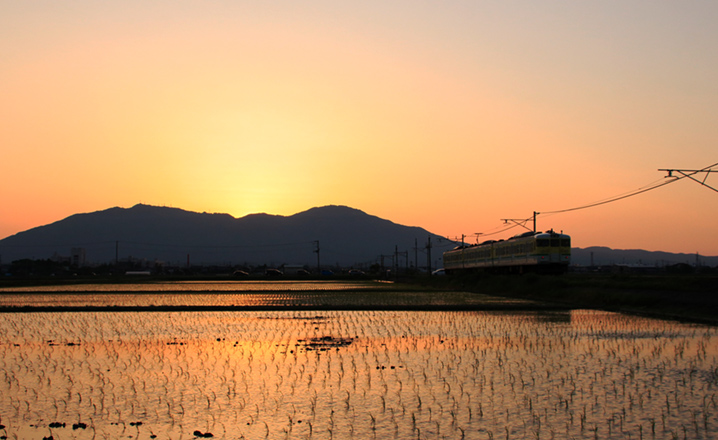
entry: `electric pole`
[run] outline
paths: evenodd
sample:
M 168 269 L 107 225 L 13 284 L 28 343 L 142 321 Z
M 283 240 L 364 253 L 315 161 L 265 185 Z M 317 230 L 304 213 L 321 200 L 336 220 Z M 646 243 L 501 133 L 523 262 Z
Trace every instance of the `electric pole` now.
M 657 170 L 667 172 L 666 178 L 673 178 L 678 179 L 683 178 L 673 175 L 674 172 L 679 174 L 684 177 L 686 177 L 714 191 L 718 192 L 718 189 L 712 187 L 706 184 L 705 182 L 710 174 L 718 172 L 718 170 L 710 169 L 714 166 L 718 165 L 718 163 L 700 170 L 673 169 L 661 169 Z M 701 173 L 705 173 L 703 180 L 699 180 L 691 176 Z
M 399 265 L 398 258 L 399 253 L 398 250 L 398 245 L 395 245 L 395 249 L 394 268 L 395 272 L 398 276 L 398 269 Z
M 466 235 L 462 233 L 461 238 L 461 254 L 462 264 L 462 268 L 465 268 L 464 252 L 465 248 L 464 240 Z
M 406 272 L 408 272 L 408 262 L 409 258 L 408 255 L 408 251 L 399 252 L 398 249 L 398 245 L 395 245 L 394 262 L 395 269 L 397 274 L 398 274 L 399 264 L 399 257 L 400 255 L 405 257 L 405 262 Z
M 535 233 L 536 233 L 536 222 L 537 216 L 541 213 L 534 211 L 533 214 L 533 230 L 530 229 L 525 225 L 527 221 L 531 219 L 532 218 L 526 219 L 501 219 L 505 224 L 509 222 L 511 222 L 526 229 Z
M 432 246 L 431 241 L 431 237 L 429 234 L 426 247 L 427 251 L 427 270 L 429 275 L 431 275 L 431 250 Z
M 315 252 L 317 255 L 317 272 L 320 276 L 321 275 L 320 262 L 320 251 L 319 240 L 315 240 L 314 242 L 316 246 L 315 250 L 312 252 Z
M 415 239 L 415 244 L 414 248 L 415 258 L 415 274 L 417 270 L 418 272 L 418 242 L 416 237 Z

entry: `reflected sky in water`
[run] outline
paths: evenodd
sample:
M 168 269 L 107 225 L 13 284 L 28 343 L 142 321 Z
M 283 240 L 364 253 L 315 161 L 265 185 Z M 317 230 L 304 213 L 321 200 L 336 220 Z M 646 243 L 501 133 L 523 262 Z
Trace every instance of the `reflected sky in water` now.
M 54 433 L 58 438 L 193 438 L 195 430 L 222 438 L 362 438 L 627 438 L 706 438 L 717 434 L 718 341 L 715 328 L 591 311 L 540 313 L 473 312 L 281 311 L 273 312 L 91 312 L 5 314 L 0 326 L 0 385 L 2 422 L 11 436 L 38 438 Z M 87 423 L 87 428 L 71 429 L 78 422 Z

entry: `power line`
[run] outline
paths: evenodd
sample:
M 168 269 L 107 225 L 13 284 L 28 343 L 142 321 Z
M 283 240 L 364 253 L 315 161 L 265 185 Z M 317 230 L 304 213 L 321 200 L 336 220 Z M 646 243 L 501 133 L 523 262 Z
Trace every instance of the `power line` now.
M 481 233 L 481 236 L 485 237 L 500 234 L 507 231 L 515 228 L 519 226 L 523 226 L 516 223 L 514 223 L 509 226 L 506 227 L 498 226 L 489 231 L 491 232 Z M 530 219 L 525 219 L 523 220 L 524 224 Z M 503 228 L 501 229 L 495 232 L 495 229 L 499 229 L 497 228 Z M 506 224 L 505 222 L 504 225 Z
M 561 210 L 542 212 L 542 214 L 554 214 L 567 212 L 589 208 L 613 202 L 631 197 L 659 188 L 686 178 L 689 178 L 698 182 L 706 186 L 703 182 L 697 180 L 692 177 L 692 175 L 703 172 L 707 173 L 714 172 L 717 172 L 710 169 L 718 165 L 718 162 L 700 170 L 670 170 L 662 169 L 658 171 L 669 171 L 667 178 L 672 178 L 672 180 L 665 181 L 665 180 L 659 183 L 654 182 L 638 189 L 624 194 L 586 205 Z M 672 175 L 671 171 L 676 171 L 683 175 L 681 176 L 676 176 Z M 711 187 L 708 188 L 718 191 Z
M 540 213 L 542 214 L 555 214 L 568 212 L 585 209 L 610 203 L 627 198 L 659 188 L 679 180 L 679 178 L 675 178 L 674 180 L 667 181 L 638 189 L 623 195 L 613 197 L 586 205 L 566 209 L 551 211 L 546 211 Z
M 718 162 L 711 165 L 698 170 L 672 169 L 659 169 L 659 171 L 665 171 L 669 173 L 665 178 L 654 181 L 637 189 L 588 204 L 570 208 L 552 211 L 534 212 L 534 216 L 523 219 L 503 219 L 505 224 L 511 220 L 511 225 L 498 231 L 480 234 L 483 236 L 489 236 L 502 233 L 519 226 L 526 228 L 525 224 L 533 219 L 535 223 L 536 216 L 540 214 L 545 215 L 551 215 L 580 210 L 603 205 L 635 196 L 646 192 L 651 191 L 686 178 L 694 181 L 718 193 L 718 189 L 709 186 L 705 182 L 709 174 L 718 171 L 711 168 L 718 166 Z M 704 172 L 706 175 L 702 181 L 694 178 L 693 176 Z M 680 176 L 673 175 L 674 172 L 680 173 Z M 664 180 L 669 177 L 672 180 Z
M 718 192 L 718 189 L 712 187 L 706 184 L 705 182 L 710 174 L 714 172 L 718 172 L 718 170 L 711 170 L 712 166 L 705 168 L 701 170 L 692 170 L 670 169 L 659 169 L 659 171 L 666 171 L 669 175 L 665 177 L 676 177 L 671 174 L 674 172 L 678 172 L 684 177 L 686 177 L 714 191 Z M 705 173 L 704 180 L 700 181 L 691 176 L 699 173 Z M 685 174 L 689 172 L 691 174 Z

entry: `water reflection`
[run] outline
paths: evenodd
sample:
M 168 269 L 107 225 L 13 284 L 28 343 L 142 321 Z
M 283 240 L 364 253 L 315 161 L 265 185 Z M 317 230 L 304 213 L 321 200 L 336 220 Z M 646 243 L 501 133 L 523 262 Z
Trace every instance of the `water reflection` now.
M 259 308 L 293 307 L 314 308 L 330 307 L 339 308 L 420 308 L 432 310 L 437 307 L 450 308 L 496 309 L 543 308 L 531 301 L 509 299 L 467 292 L 430 290 L 384 282 L 352 280 L 347 282 L 337 281 L 238 281 L 216 282 L 150 282 L 138 284 L 86 284 L 5 288 L 0 288 L 0 308 L 7 312 L 19 307 L 48 310 L 59 307 L 78 310 L 106 308 L 139 309 L 161 308 L 168 309 L 230 309 L 238 307 Z
M 718 383 L 718 347 L 715 329 L 599 312 L 577 311 L 567 314 L 464 312 L 337 312 L 317 312 L 59 313 L 6 314 L 0 325 L 0 415 L 10 437 L 41 438 L 54 433 L 56 438 L 193 438 L 195 431 L 221 438 L 560 438 L 707 438 L 718 434 L 716 391 Z M 73 429 L 80 422 L 87 427 Z
M 15 292 L 26 293 L 50 292 L 55 293 L 72 292 L 95 293 L 120 292 L 148 292 L 152 293 L 163 292 L 229 292 L 242 291 L 251 292 L 274 291 L 334 291 L 372 289 L 391 288 L 393 284 L 382 282 L 353 280 L 349 282 L 333 281 L 334 280 L 288 281 L 277 280 L 269 281 L 260 280 L 256 281 L 181 281 L 130 283 L 98 283 L 28 286 L 0 288 L 0 292 L 7 293 Z

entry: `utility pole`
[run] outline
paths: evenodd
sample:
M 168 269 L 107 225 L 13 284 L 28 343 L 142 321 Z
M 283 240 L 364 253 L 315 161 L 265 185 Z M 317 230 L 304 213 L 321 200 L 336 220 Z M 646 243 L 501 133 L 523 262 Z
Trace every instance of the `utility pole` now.
M 317 272 L 320 276 L 321 275 L 320 262 L 320 251 L 319 240 L 315 240 L 314 242 L 316 246 L 315 250 L 312 252 L 315 252 L 317 255 Z
M 395 245 L 395 251 L 394 266 L 395 274 L 399 275 L 398 274 L 398 253 L 399 255 L 398 249 L 398 245 Z
M 537 215 L 541 214 L 540 213 L 535 211 L 533 213 L 533 230 L 532 230 L 525 226 L 526 222 L 532 218 L 526 219 L 501 219 L 505 224 L 509 222 L 511 222 L 526 229 L 535 233 L 536 231 L 536 221 Z
M 429 234 L 426 247 L 427 251 L 427 270 L 429 275 L 431 275 L 431 250 L 432 246 L 431 241 L 431 237 Z
M 415 239 L 415 244 L 414 248 L 415 258 L 415 271 L 418 271 L 418 242 L 416 237 Z
M 710 174 L 718 172 L 718 170 L 713 170 L 712 167 L 718 165 L 718 163 L 700 170 L 673 169 L 661 169 L 657 170 L 667 172 L 666 178 L 673 178 L 678 179 L 683 178 L 673 175 L 674 172 L 679 174 L 684 177 L 686 177 L 714 191 L 718 192 L 718 189 L 712 187 L 706 184 L 705 182 Z M 699 180 L 691 176 L 700 173 L 705 173 L 703 180 Z
M 399 273 L 399 245 L 394 244 L 394 256 L 395 254 L 394 263 L 395 267 L 397 276 Z
M 394 253 L 395 261 L 395 268 L 398 275 L 399 261 L 399 257 L 400 255 L 405 257 L 405 272 L 409 272 L 408 271 L 409 260 L 408 251 L 404 251 L 400 252 L 398 250 L 398 245 L 395 245 L 395 255 Z
M 386 276 L 385 265 L 385 258 L 390 258 L 392 262 L 391 265 L 391 269 L 390 273 L 393 271 L 392 275 L 395 276 L 396 275 L 395 266 L 396 265 L 395 254 L 387 255 L 382 254 L 381 256 L 380 254 L 382 276 Z

